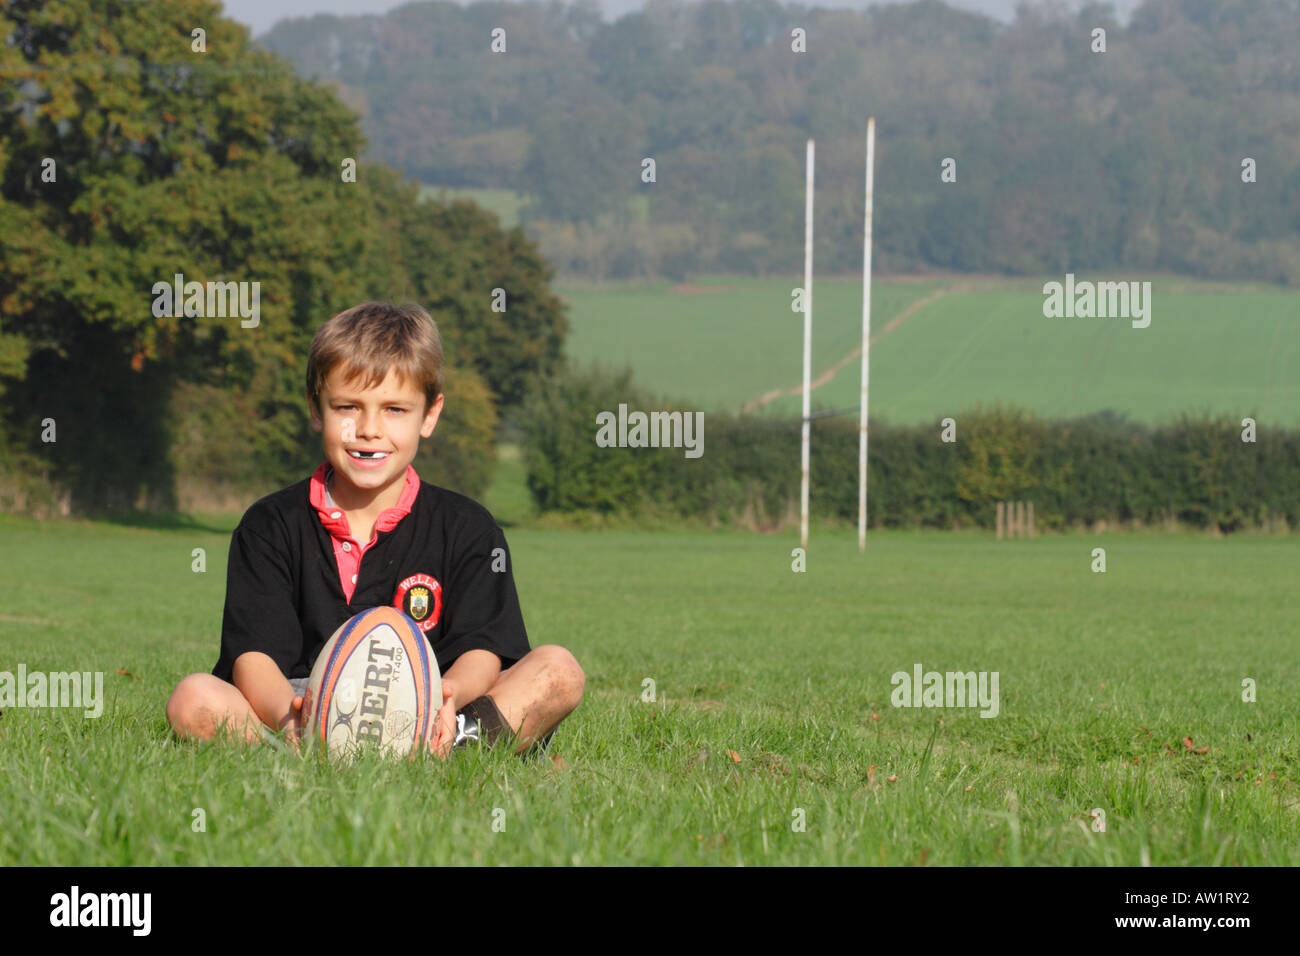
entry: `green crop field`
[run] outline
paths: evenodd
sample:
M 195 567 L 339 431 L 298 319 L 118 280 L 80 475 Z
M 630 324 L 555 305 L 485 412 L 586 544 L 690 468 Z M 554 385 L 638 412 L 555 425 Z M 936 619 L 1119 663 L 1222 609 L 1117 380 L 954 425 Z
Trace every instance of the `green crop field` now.
M 212 667 L 217 649 L 230 518 L 154 527 L 0 518 L 0 670 L 103 671 L 106 683 L 103 716 L 5 706 L 0 722 L 0 864 L 604 864 L 1300 864 L 1300 664 L 1295 653 L 1294 575 L 1300 544 L 1292 537 L 1058 536 L 1009 543 L 962 533 L 872 533 L 866 557 L 858 556 L 853 534 L 815 530 L 806 574 L 791 573 L 791 537 L 733 533 L 574 532 L 521 527 L 509 531 L 521 599 L 532 642 L 569 646 L 589 675 L 585 701 L 556 734 L 553 759 L 526 762 L 497 751 L 394 764 L 371 758 L 340 767 L 270 748 L 181 743 L 168 735 L 163 702 L 181 675 Z M 891 707 L 891 674 L 923 669 L 1000 673 L 999 711 Z M 1107 548 L 1107 573 L 1089 571 L 1095 546 Z M 1243 679 L 1257 681 L 1258 702 L 1242 702 Z M 192 571 L 194 548 L 206 548 L 206 572 Z M 1104 833 L 1090 826 L 1095 809 L 1105 812 Z
M 1003 402 L 1023 406 L 1045 417 L 1074 417 L 1113 408 L 1140 422 L 1166 421 L 1185 411 L 1253 415 L 1262 423 L 1290 425 L 1300 421 L 1300 295 L 1259 287 L 1206 283 L 1170 277 L 1153 279 L 1151 325 L 1136 330 L 1127 319 L 1044 318 L 1042 281 L 966 279 L 876 280 L 873 296 L 870 402 L 873 417 L 901 424 L 935 421 L 981 403 Z M 666 282 L 560 286 L 571 308 L 570 355 L 579 360 L 632 366 L 637 381 L 667 397 L 713 411 L 734 410 L 774 389 L 793 391 L 763 406 L 767 413 L 797 418 L 802 370 L 802 317 L 790 311 L 790 291 L 801 279 L 698 279 L 679 292 Z M 861 284 L 859 279 L 817 279 L 814 285 L 813 378 L 849 357 L 861 339 Z M 853 359 L 813 393 L 814 407 L 857 408 L 861 360 Z
M 511 189 L 450 187 L 427 185 L 420 185 L 419 195 L 422 200 L 435 199 L 443 195 L 448 202 L 458 199 L 470 199 L 485 209 L 497 215 L 503 228 L 510 229 L 518 223 L 518 211 L 527 199 Z
M 422 184 L 419 190 L 420 199 L 425 200 L 445 195 L 447 200 L 469 199 L 498 216 L 503 228 L 510 229 L 519 223 L 519 209 L 529 201 L 530 196 L 518 193 L 512 189 L 438 186 Z M 649 213 L 648 196 L 638 194 L 629 198 L 628 205 L 633 221 L 643 224 L 648 223 Z
M 667 398 L 695 402 L 704 410 L 735 410 L 769 390 L 800 382 L 803 317 L 791 311 L 791 290 L 801 283 L 792 280 L 719 277 L 679 286 L 667 280 L 652 283 L 560 284 L 556 289 L 570 305 L 571 329 L 567 352 L 574 360 L 634 368 L 636 383 Z M 828 280 L 814 285 L 814 315 L 828 317 L 814 329 L 814 369 L 826 368 L 861 343 L 861 286 L 850 280 Z M 873 306 L 882 325 L 939 287 L 939 282 L 878 283 Z

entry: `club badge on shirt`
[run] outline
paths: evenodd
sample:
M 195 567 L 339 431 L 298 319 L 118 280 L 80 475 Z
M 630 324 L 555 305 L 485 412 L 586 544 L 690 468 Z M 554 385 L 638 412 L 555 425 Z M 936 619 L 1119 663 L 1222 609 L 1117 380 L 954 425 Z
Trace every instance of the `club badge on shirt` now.
M 406 578 L 399 584 L 393 602 L 393 606 L 405 613 L 426 633 L 436 625 L 440 617 L 442 607 L 441 584 L 429 574 L 417 573 Z

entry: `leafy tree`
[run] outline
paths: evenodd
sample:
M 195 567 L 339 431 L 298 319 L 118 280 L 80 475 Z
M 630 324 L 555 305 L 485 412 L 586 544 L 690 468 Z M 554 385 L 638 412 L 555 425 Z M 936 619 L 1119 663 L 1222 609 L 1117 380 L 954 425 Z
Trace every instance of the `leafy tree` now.
M 488 215 L 416 203 L 415 187 L 381 168 L 362 164 L 353 183 L 340 171 L 365 148 L 355 117 L 328 88 L 296 78 L 287 63 L 251 45 L 245 28 L 223 19 L 214 0 L 17 2 L 0 7 L 0 72 L 10 79 L 0 90 L 0 396 L 8 469 L 37 460 L 80 511 L 174 506 L 176 476 L 197 467 L 216 469 L 209 477 L 261 494 L 300 475 L 320 454 L 303 406 L 303 373 L 309 339 L 328 316 L 366 299 L 414 299 L 430 306 L 451 339 L 453 379 L 465 384 L 442 435 L 446 445 L 492 457 L 484 424 L 496 422 L 491 392 L 519 401 L 516 380 L 557 360 L 564 326 L 558 302 L 544 288 L 547 272 L 522 234 L 503 235 Z M 181 315 L 159 308 L 158 292 L 179 274 L 187 281 L 257 284 L 259 316 Z M 503 319 L 489 312 L 489 282 L 506 286 L 516 308 Z M 467 462 L 453 473 L 480 483 L 491 464 Z M 40 422 L 56 421 L 57 442 L 42 442 Z M 194 29 L 205 30 L 206 50 L 195 49 Z
M 966 436 L 962 443 L 963 454 L 956 481 L 956 495 L 964 501 L 986 503 L 1009 499 L 1033 487 L 1037 482 L 1035 466 L 1041 440 L 1037 428 L 1032 427 L 1032 416 L 1018 409 L 996 406 L 990 410 L 978 409 L 974 414 L 963 419 Z
M 591 103 L 574 114 L 552 110 L 540 121 L 531 147 L 522 180 L 523 188 L 536 197 L 535 213 L 543 217 L 575 222 L 596 219 L 608 213 L 622 213 L 627 209 L 628 201 L 640 182 L 641 160 L 646 154 L 643 148 L 643 132 L 638 121 L 610 102 Z

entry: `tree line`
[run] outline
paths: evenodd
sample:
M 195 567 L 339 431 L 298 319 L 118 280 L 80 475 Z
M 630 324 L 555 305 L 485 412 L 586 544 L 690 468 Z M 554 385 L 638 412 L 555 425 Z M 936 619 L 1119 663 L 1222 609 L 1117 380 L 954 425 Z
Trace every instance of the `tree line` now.
M 1290 530 L 1300 524 L 1300 428 L 1257 427 L 1254 415 L 1246 419 L 1200 413 L 1155 425 L 1132 422 L 1112 410 L 1074 419 L 1045 420 L 1022 408 L 997 405 L 968 407 L 946 421 L 904 426 L 871 420 L 868 477 L 871 527 L 994 528 L 998 501 L 1033 501 L 1039 529 L 1062 530 L 1100 524 L 1152 527 L 1182 526 L 1221 532 Z M 634 383 L 630 371 L 574 368 L 550 378 L 530 394 L 522 410 L 528 485 L 540 509 L 573 521 L 721 525 L 768 530 L 798 525 L 800 484 L 800 421 L 720 413 L 705 414 L 698 458 L 679 448 L 628 441 L 625 447 L 604 447 L 595 440 L 599 412 L 627 408 L 675 410 L 683 407 Z M 846 526 L 857 525 L 859 427 L 856 416 L 814 421 L 810 452 L 810 511 L 819 521 Z
M 605 23 L 592 4 L 408 3 L 382 17 L 323 16 L 281 22 L 263 38 L 266 46 L 290 58 L 301 73 L 328 81 L 362 114 L 375 157 L 432 184 L 515 189 L 531 198 L 521 214 L 557 269 L 591 276 L 684 275 L 688 269 L 761 274 L 798 271 L 803 239 L 804 141 L 817 139 L 816 263 L 819 273 L 860 269 L 865 118 L 877 117 L 876 263 L 882 273 L 939 270 L 1020 274 L 1139 270 L 1300 283 L 1300 126 L 1291 119 L 1299 90 L 1300 0 L 1146 0 L 1122 26 L 1109 4 L 1023 4 L 1010 25 L 931 0 L 845 12 L 763 0 L 649 1 L 644 10 Z M 642 181 L 646 158 L 654 160 L 654 182 Z

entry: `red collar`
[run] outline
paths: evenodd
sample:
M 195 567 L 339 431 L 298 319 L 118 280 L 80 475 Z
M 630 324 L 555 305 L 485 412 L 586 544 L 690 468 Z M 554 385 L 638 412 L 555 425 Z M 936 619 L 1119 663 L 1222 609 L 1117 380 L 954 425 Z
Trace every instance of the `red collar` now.
M 310 479 L 309 500 L 316 510 L 323 526 L 333 537 L 351 538 L 350 529 L 346 515 L 342 509 L 333 504 L 326 487 L 326 477 L 333 469 L 326 461 L 321 464 Z M 396 506 L 385 510 L 379 515 L 374 528 L 375 533 L 392 530 L 401 520 L 409 514 L 420 488 L 420 480 L 413 466 L 408 464 L 403 490 Z

